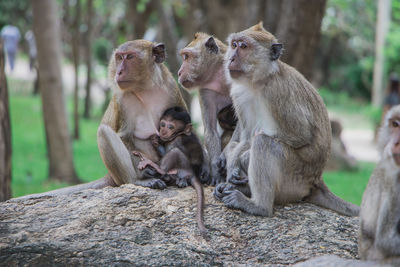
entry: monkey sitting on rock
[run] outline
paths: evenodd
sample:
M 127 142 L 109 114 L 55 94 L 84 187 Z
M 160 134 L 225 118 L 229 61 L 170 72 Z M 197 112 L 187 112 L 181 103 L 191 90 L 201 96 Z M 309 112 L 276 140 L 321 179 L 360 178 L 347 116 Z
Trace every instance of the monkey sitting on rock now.
M 244 31 L 231 34 L 228 39 L 229 46 L 225 55 L 225 67 L 226 75 L 231 83 L 230 93 L 237 116 L 240 129 L 240 140 L 233 150 L 232 155 L 227 158 L 227 183 L 218 184 L 214 192 L 215 197 L 223 202 L 227 207 L 241 210 L 254 215 L 272 216 L 274 204 L 282 204 L 304 200 L 349 216 L 358 216 L 359 207 L 343 200 L 333 194 L 323 182 L 322 173 L 329 153 L 331 141 L 331 129 L 326 108 L 321 98 L 313 87 L 298 71 L 279 60 L 283 50 L 283 45 L 259 23 Z M 249 154 L 247 177 L 250 190 L 250 196 L 232 181 L 239 181 L 237 175 L 242 167 L 242 158 L 245 152 Z
M 155 178 L 161 179 L 168 184 L 175 184 L 179 187 L 185 187 L 192 184 L 197 194 L 197 223 L 202 234 L 206 232 L 203 220 L 204 200 L 204 195 L 202 186 L 199 179 L 204 160 L 203 153 L 203 149 L 197 136 L 193 133 L 190 115 L 182 107 L 173 107 L 166 110 L 161 117 L 159 125 L 159 135 L 156 134 L 150 137 L 153 146 L 161 158 L 160 165 L 147 158 L 138 151 L 131 152 L 141 159 L 137 167 L 138 169 L 143 170 L 148 169 L 147 173 L 154 173 Z

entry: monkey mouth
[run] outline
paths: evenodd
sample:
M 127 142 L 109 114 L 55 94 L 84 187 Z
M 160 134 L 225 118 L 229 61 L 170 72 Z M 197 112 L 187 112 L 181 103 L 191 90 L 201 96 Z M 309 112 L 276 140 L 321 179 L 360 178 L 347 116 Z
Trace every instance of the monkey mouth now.
M 399 165 L 400 167 L 400 153 L 394 153 L 393 156 L 394 161 L 398 167 Z
M 121 89 L 124 88 L 128 87 L 131 83 L 132 84 L 133 81 L 131 80 L 117 80 L 117 83 L 118 85 Z
M 230 74 L 232 78 L 236 78 L 240 77 L 243 73 L 243 71 L 235 69 L 229 69 Z
M 188 80 L 185 80 L 180 82 L 182 86 L 186 88 L 190 88 L 193 87 L 194 83 L 192 81 Z

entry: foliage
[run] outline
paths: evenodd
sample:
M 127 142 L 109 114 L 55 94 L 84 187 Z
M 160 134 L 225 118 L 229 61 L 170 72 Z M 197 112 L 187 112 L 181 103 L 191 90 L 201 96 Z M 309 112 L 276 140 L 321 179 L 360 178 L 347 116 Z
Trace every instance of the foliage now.
M 30 0 L 2 0 L 0 3 L 0 29 L 7 24 L 11 24 L 18 27 L 21 32 L 21 36 L 31 27 L 29 26 L 32 22 L 32 15 L 30 9 Z
M 330 0 L 327 4 L 326 13 L 322 25 L 322 32 L 320 52 L 321 57 L 318 61 L 317 68 L 323 69 L 323 84 L 334 91 L 346 91 L 352 96 L 361 96 L 368 99 L 370 96 L 370 90 L 372 82 L 374 47 L 375 23 L 376 11 L 376 2 L 372 0 L 352 0 L 348 1 L 342 0 Z

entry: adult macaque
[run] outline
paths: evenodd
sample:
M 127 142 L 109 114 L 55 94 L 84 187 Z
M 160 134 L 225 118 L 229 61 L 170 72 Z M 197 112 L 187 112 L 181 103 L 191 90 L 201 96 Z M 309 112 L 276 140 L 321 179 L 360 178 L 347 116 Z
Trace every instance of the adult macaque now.
M 140 152 L 134 151 L 133 154 L 140 157 L 141 161 L 137 167 L 142 170 L 145 169 L 155 170 L 165 182 L 175 184 L 179 187 L 185 187 L 191 184 L 197 192 L 197 222 L 201 232 L 205 233 L 206 229 L 203 221 L 204 199 L 203 189 L 201 184 L 199 178 L 203 164 L 203 149 L 196 135 L 193 133 L 190 115 L 182 107 L 174 107 L 166 110 L 162 116 L 159 125 L 159 135 L 152 136 L 153 145 L 160 155 L 161 160 L 159 165 L 142 155 Z
M 369 182 L 363 195 L 360 214 L 359 247 L 359 254 L 362 260 L 371 260 L 389 264 L 396 266 L 400 266 L 400 105 L 394 107 L 386 114 L 384 122 L 378 137 L 378 145 L 381 155 L 381 159 L 371 176 Z
M 227 77 L 232 80 L 231 95 L 241 130 L 240 142 L 233 151 L 233 156 L 228 158 L 227 167 L 227 180 L 230 181 L 241 163 L 241 155 L 249 148 L 248 178 L 251 194 L 251 199 L 230 184 L 221 184 L 216 187 L 215 192 L 216 197 L 221 199 L 228 207 L 238 209 L 254 215 L 269 216 L 273 215 L 273 205 L 304 200 L 336 211 L 342 214 L 356 216 L 359 211 L 359 207 L 343 200 L 331 193 L 322 179 L 322 172 L 329 152 L 331 141 L 331 131 L 327 111 L 321 98 L 313 87 L 299 72 L 279 60 L 282 50 L 282 44 L 278 43 L 275 37 L 264 29 L 261 23 L 246 30 L 229 36 L 229 48 L 225 55 Z
M 218 124 L 218 114 L 227 121 L 233 122 L 235 117 L 230 118 L 234 113 L 222 110 L 233 103 L 229 95 L 230 86 L 227 82 L 225 78 L 223 62 L 226 49 L 226 45 L 214 37 L 204 33 L 196 33 L 193 41 L 180 51 L 183 61 L 178 73 L 179 79 L 179 83 L 188 90 L 198 88 L 203 121 L 204 125 L 204 131 L 205 146 L 208 152 L 211 170 L 211 184 L 215 185 L 222 182 L 225 178 L 219 173 L 219 157 L 225 144 L 232 134 L 233 123 L 229 129 L 222 127 Z M 222 136 L 223 142 L 221 141 Z
M 65 194 L 91 188 L 102 188 L 106 186 L 118 186 L 125 183 L 129 183 L 154 188 L 162 188 L 167 187 L 162 180 L 153 178 L 143 179 L 152 175 L 138 169 L 139 158 L 133 156 L 129 151 L 135 150 L 140 152 L 153 161 L 157 162 L 159 158 L 151 143 L 150 136 L 157 133 L 161 114 L 168 108 L 175 106 L 185 106 L 184 102 L 174 78 L 163 63 L 165 59 L 165 48 L 163 44 L 157 44 L 144 40 L 137 40 L 127 42 L 119 46 L 111 57 L 108 69 L 110 82 L 114 92 L 112 99 L 104 115 L 98 130 L 98 145 L 101 157 L 110 174 L 99 180 L 89 183 L 61 189 L 33 196 Z

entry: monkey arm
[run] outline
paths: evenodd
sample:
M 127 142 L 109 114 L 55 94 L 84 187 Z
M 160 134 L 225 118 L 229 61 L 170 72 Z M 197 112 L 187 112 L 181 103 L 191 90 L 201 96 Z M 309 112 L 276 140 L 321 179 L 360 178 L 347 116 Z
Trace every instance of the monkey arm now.
M 212 184 L 217 184 L 222 182 L 222 178 L 218 171 L 218 161 L 221 151 L 221 142 L 220 137 L 217 130 L 217 106 L 214 100 L 216 93 L 210 90 L 206 89 L 200 89 L 199 92 L 201 109 L 204 127 L 204 134 L 205 144 L 208 154 L 210 162 Z
M 400 256 L 400 229 L 398 229 L 400 226 L 400 216 L 399 197 L 392 192 L 391 196 L 387 196 L 380 204 L 380 213 L 378 217 L 376 233 L 376 246 L 380 251 L 382 253 L 386 255 L 393 255 Z
M 120 123 L 120 113 L 119 106 L 116 100 L 116 96 L 114 95 L 109 104 L 105 112 L 101 121 L 101 124 L 103 124 L 107 125 L 112 128 L 117 133 L 120 127 L 119 125 Z

